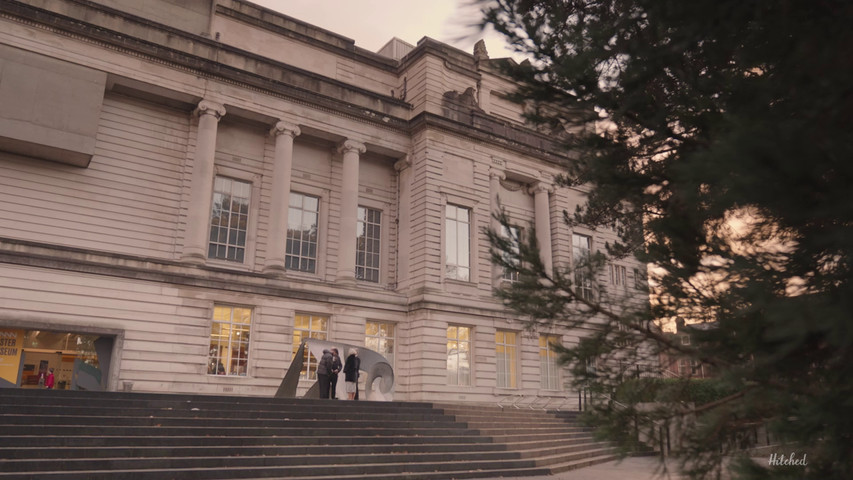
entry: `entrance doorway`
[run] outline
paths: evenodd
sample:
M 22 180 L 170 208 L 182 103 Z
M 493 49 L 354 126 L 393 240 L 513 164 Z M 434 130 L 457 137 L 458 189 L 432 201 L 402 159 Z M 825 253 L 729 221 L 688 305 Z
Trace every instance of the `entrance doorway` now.
M 97 335 L 39 330 L 24 330 L 21 361 L 22 365 L 20 380 L 20 388 L 43 388 L 43 379 L 40 383 L 40 376 L 46 375 L 50 368 L 54 368 L 55 384 L 54 389 L 72 389 L 72 378 L 75 373 L 75 363 L 79 372 L 81 368 L 91 371 L 98 371 L 101 367 L 99 360 L 96 343 L 101 337 Z

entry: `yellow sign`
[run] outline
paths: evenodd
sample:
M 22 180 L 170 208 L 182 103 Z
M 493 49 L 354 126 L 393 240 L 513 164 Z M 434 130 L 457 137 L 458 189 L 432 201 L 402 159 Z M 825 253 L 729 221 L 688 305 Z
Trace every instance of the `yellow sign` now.
M 4 379 L 14 384 L 17 382 L 23 346 L 24 334 L 24 330 L 12 330 L 0 329 L 0 378 Z

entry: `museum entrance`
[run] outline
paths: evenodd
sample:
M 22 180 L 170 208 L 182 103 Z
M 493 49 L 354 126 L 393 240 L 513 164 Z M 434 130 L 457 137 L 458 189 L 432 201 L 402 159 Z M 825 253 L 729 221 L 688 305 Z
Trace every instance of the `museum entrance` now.
M 0 362 L 10 367 L 1 372 L 4 378 L 3 386 L 29 389 L 44 388 L 45 381 L 52 368 L 54 376 L 54 388 L 61 390 L 73 389 L 102 390 L 104 386 L 115 337 L 69 331 L 10 329 L 0 329 L 7 347 L 1 351 L 3 357 Z

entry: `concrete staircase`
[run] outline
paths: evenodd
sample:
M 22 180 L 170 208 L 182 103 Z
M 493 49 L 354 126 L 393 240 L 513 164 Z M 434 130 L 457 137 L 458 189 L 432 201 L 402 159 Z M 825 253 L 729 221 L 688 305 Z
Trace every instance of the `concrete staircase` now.
M 484 407 L 394 402 L 387 403 L 109 392 L 88 392 L 0 389 L 0 480 L 119 480 L 245 479 L 278 478 L 294 480 L 361 479 L 453 479 L 544 475 L 614 459 L 615 454 L 607 445 L 592 441 L 590 432 L 571 421 L 549 413 Z

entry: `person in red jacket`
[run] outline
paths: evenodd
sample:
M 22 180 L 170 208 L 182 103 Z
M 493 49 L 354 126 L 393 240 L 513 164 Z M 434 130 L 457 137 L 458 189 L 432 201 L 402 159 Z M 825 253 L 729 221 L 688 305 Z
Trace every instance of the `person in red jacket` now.
M 54 387 L 55 379 L 54 372 L 54 368 L 49 368 L 49 372 L 46 379 L 45 380 L 45 384 L 44 384 L 46 389 L 53 389 Z

